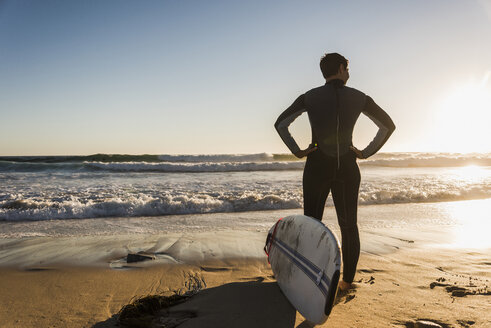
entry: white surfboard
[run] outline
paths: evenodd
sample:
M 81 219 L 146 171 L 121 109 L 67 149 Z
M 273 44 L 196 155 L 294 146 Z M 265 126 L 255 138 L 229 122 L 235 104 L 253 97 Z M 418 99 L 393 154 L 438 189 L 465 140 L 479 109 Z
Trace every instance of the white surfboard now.
M 341 260 L 339 244 L 334 234 L 321 221 L 302 215 L 295 215 L 280 219 L 270 230 L 266 242 L 265 250 L 278 284 L 282 291 L 294 307 L 308 320 L 317 324 L 321 324 L 327 320 L 333 305 L 339 280 Z

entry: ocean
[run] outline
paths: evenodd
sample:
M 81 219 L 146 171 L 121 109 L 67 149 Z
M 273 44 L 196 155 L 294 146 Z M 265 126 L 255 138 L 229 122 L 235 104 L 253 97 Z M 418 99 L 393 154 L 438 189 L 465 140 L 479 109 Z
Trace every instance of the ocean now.
M 0 157 L 0 221 L 31 221 L 123 217 L 162 216 L 182 214 L 224 213 L 290 209 L 302 208 L 302 171 L 306 161 L 296 159 L 293 155 L 260 153 L 254 154 L 211 155 L 117 155 L 99 154 L 88 156 L 20 156 Z M 491 153 L 379 153 L 366 160 L 358 160 L 362 177 L 359 196 L 359 205 L 441 202 L 484 199 L 491 198 Z M 326 206 L 332 206 L 332 199 L 329 195 Z

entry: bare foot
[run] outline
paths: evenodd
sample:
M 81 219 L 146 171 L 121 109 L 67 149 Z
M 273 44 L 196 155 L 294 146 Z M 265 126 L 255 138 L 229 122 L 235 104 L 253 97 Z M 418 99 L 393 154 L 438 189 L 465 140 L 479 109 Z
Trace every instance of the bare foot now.
M 340 290 L 342 291 L 346 291 L 354 287 L 352 283 L 344 282 L 346 281 L 341 280 L 338 285 Z
M 338 289 L 336 294 L 336 298 L 334 304 L 335 305 L 343 301 L 346 303 L 350 301 L 355 298 L 355 291 L 356 285 L 352 283 L 348 283 L 342 280 L 340 280 L 338 285 Z

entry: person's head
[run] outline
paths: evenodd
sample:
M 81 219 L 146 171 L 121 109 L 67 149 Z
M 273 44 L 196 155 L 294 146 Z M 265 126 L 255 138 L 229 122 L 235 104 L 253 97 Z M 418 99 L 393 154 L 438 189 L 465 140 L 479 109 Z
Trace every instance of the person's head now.
M 336 53 L 328 53 L 323 56 L 320 61 L 320 68 L 324 77 L 328 81 L 334 79 L 341 79 L 345 84 L 349 78 L 348 65 L 348 60 L 340 54 Z

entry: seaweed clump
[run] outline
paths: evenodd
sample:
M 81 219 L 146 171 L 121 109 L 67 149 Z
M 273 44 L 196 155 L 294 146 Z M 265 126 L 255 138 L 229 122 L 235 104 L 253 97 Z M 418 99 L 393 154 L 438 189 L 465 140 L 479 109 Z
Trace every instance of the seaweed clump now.
M 118 321 L 121 326 L 131 328 L 144 328 L 151 327 L 154 320 L 158 312 L 162 310 L 181 303 L 185 301 L 195 293 L 186 293 L 182 295 L 178 294 L 174 294 L 170 296 L 156 295 L 149 295 L 138 299 L 122 307 L 122 308 L 118 313 Z

